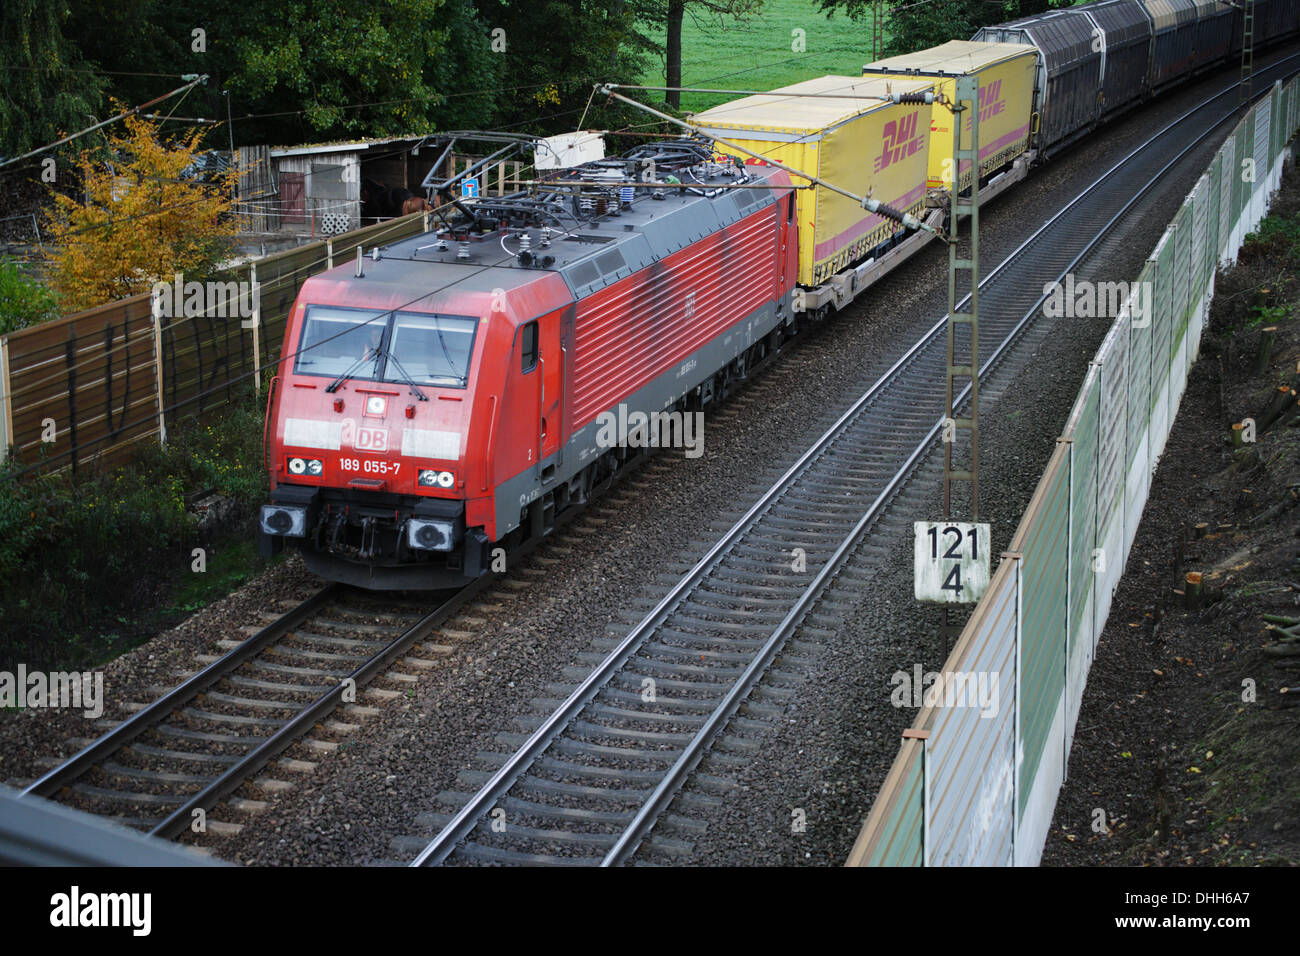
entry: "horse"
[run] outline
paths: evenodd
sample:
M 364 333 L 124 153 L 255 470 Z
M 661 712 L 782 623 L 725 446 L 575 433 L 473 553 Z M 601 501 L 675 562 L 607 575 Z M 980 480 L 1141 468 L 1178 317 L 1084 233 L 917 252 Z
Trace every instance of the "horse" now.
M 424 198 L 416 195 L 404 187 L 389 188 L 369 178 L 362 180 L 361 198 L 363 218 L 375 219 L 402 216 L 418 212 L 432 211 L 435 207 Z
M 404 201 L 401 207 L 401 215 L 408 215 L 419 212 L 429 212 L 434 210 L 435 206 L 430 204 L 426 199 L 422 197 L 413 196 Z
M 417 212 L 431 211 L 433 207 L 422 197 L 417 196 L 406 188 L 395 188 L 387 191 L 385 198 L 385 204 L 391 216 L 402 216 Z

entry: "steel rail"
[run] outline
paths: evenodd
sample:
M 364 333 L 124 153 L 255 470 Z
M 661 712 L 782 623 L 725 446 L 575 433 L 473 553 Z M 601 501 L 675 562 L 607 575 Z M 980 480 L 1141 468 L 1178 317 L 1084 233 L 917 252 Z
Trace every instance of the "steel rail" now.
M 911 475 L 919 461 L 928 455 L 945 421 L 941 416 L 817 575 L 744 672 L 683 751 L 602 860 L 601 867 L 624 863 L 634 852 L 704 754 L 718 731 L 724 726 L 825 587 L 829 579 L 838 571 L 902 482 Z M 1129 198 L 1120 211 L 1113 215 L 1059 274 L 1057 280 L 1070 272 L 1103 241 L 1117 222 L 1135 206 L 1168 171 L 1233 116 L 1229 116 L 1210 127 L 1183 148 Z M 1038 315 L 1047 295 L 1038 298 L 980 367 L 981 379 L 990 373 Z M 954 408 L 962 408 L 969 402 L 972 385 L 966 384 L 956 398 Z M 1068 205 L 1033 235 L 1034 239 L 1069 209 Z
M 191 826 L 196 810 L 207 811 L 243 784 L 246 780 L 292 744 L 340 703 L 346 690 L 355 691 L 372 679 L 412 645 L 422 639 L 492 581 L 493 576 L 484 576 L 459 591 L 409 627 L 385 647 L 367 660 L 305 707 L 269 737 L 242 757 L 208 785 L 185 801 L 149 832 L 153 836 L 173 838 Z
M 765 494 L 742 516 L 519 748 L 441 830 L 409 865 L 420 866 L 441 863 L 480 821 L 495 802 L 524 774 L 535 760 L 653 632 L 739 540 L 883 388 L 930 343 L 945 325 L 942 318 L 897 360 Z M 676 786 L 702 757 L 705 745 L 716 734 L 810 606 L 817 591 L 833 576 L 853 549 L 861 532 L 875 518 L 933 441 L 943 423 L 940 418 L 836 552 L 709 718 L 606 856 L 604 864 L 618 863 L 633 851 L 676 790 Z M 1235 85 L 1209 97 L 1156 132 L 1094 181 L 1011 253 L 979 283 L 981 288 L 999 275 L 1053 224 L 1104 184 L 1117 171 L 1187 119 L 1233 91 Z M 1173 165 L 1231 117 L 1224 117 L 1215 122 L 1142 186 L 1063 271 L 1068 272 L 1095 247 L 1123 214 L 1134 205 Z M 982 366 L 981 375 L 996 367 L 1046 298 L 1041 296 Z M 967 401 L 971 387 L 967 384 L 958 400 Z M 1259 71 L 1274 70 L 1293 55 Z
M 255 656 L 266 647 L 276 642 L 317 612 L 337 594 L 337 585 L 328 585 L 158 699 L 88 745 L 72 757 L 50 770 L 23 790 L 21 796 L 35 795 L 48 798 L 78 777 L 109 754 L 119 750 Z
M 354 690 L 369 682 L 398 657 L 503 575 L 489 572 L 462 588 L 302 709 L 284 725 L 220 774 L 149 831 L 150 835 L 173 838 L 192 824 L 195 809 L 208 810 L 238 787 L 339 704 L 349 679 Z M 263 650 L 293 631 L 337 597 L 342 587 L 330 584 L 145 708 L 135 714 L 24 789 L 20 795 L 51 796 L 139 736 L 164 721 L 167 717 L 257 656 Z M 513 561 L 529 555 L 542 543 L 540 539 L 526 542 L 510 552 Z M 556 529 L 574 519 L 576 508 L 556 517 Z

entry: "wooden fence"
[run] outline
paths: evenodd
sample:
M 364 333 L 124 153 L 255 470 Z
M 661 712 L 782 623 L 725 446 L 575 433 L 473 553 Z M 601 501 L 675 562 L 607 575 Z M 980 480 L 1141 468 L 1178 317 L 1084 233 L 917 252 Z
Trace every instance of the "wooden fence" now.
M 482 194 L 486 196 L 499 196 L 514 192 L 522 188 L 519 184 L 525 180 L 524 171 L 529 170 L 531 176 L 532 165 L 518 160 L 502 160 L 479 172 L 477 177 L 480 181 Z M 453 153 L 449 158 L 452 176 L 464 170 L 481 160 L 481 156 Z
M 279 191 L 270 154 L 270 148 L 266 146 L 239 147 L 237 165 L 238 175 L 236 198 L 241 231 L 255 233 L 270 233 L 279 228 L 281 220 L 280 213 Z
M 207 312 L 197 317 L 166 317 L 146 293 L 0 337 L 0 462 L 11 455 L 24 470 L 78 469 L 93 461 L 111 465 L 127 459 L 134 444 L 144 439 L 166 441 L 166 430 L 177 422 L 216 411 L 251 383 L 260 385 L 261 372 L 277 361 L 288 314 L 305 278 L 355 257 L 357 247 L 379 245 L 429 230 L 429 214 L 414 214 L 272 255 L 239 268 L 233 278 L 258 292 L 259 308 L 245 319 L 235 298 L 206 302 Z

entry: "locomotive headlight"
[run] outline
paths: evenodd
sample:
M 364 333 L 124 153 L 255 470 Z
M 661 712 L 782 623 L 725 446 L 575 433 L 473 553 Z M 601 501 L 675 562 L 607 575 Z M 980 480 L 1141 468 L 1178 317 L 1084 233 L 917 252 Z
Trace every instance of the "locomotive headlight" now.
M 260 515 L 260 527 L 265 534 L 289 537 L 304 537 L 306 533 L 306 522 L 307 512 L 306 508 L 292 505 L 262 505 Z
M 439 471 L 431 469 L 426 469 L 418 471 L 418 484 L 423 487 L 439 487 L 447 489 L 451 488 L 455 482 L 454 472 L 448 471 Z
M 289 458 L 287 463 L 289 472 L 295 475 L 300 475 L 305 474 L 313 476 L 321 476 L 323 469 L 323 461 L 316 459 Z
M 407 543 L 413 549 L 431 551 L 451 551 L 455 543 L 455 524 L 448 520 L 435 520 L 412 518 L 407 525 Z
M 367 398 L 366 407 L 367 414 L 379 416 L 384 414 L 386 409 L 386 399 L 381 396 L 371 396 Z

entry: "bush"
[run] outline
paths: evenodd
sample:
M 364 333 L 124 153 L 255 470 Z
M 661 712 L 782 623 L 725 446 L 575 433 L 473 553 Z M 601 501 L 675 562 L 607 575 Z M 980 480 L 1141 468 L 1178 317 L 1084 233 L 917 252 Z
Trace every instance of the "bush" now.
M 49 320 L 57 315 L 57 303 L 53 292 L 38 282 L 29 278 L 21 271 L 17 262 L 11 259 L 0 259 L 0 335 Z
M 116 654 L 150 635 L 162 622 L 160 615 L 173 584 L 190 569 L 190 550 L 198 542 L 197 519 L 186 509 L 186 493 L 209 489 L 235 499 L 248 515 L 266 494 L 265 475 L 261 468 L 261 404 L 251 393 L 246 400 L 223 409 L 220 418 L 212 424 L 194 423 L 176 430 L 168 446 L 143 445 L 135 461 L 109 472 L 86 469 L 74 480 L 69 471 L 18 478 L 19 464 L 10 463 L 0 470 L 0 580 L 4 580 L 6 595 L 0 610 L 0 670 L 22 661 L 31 666 L 82 667 Z

